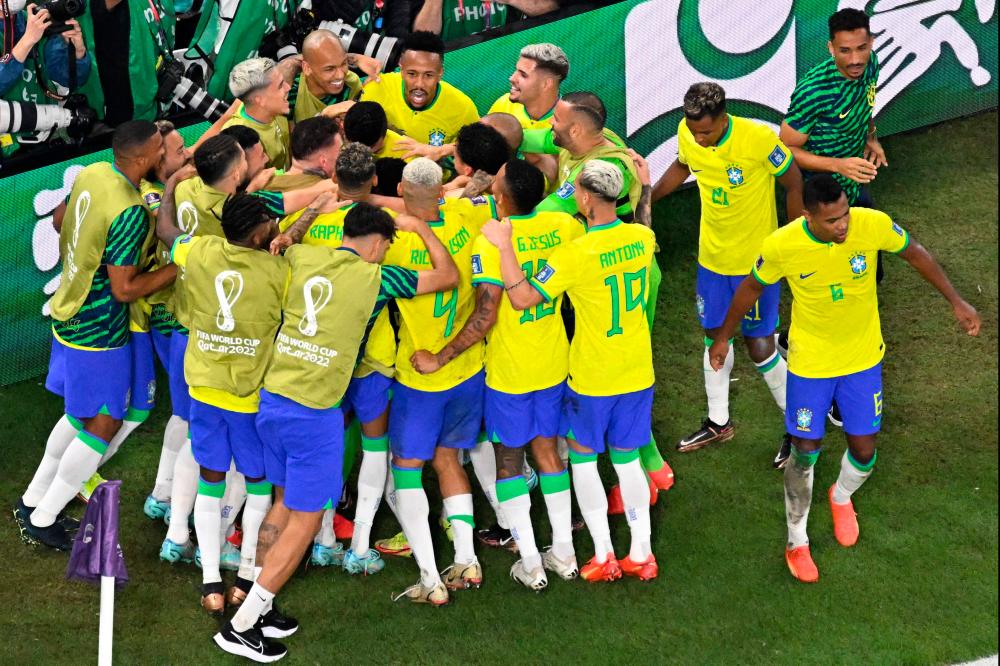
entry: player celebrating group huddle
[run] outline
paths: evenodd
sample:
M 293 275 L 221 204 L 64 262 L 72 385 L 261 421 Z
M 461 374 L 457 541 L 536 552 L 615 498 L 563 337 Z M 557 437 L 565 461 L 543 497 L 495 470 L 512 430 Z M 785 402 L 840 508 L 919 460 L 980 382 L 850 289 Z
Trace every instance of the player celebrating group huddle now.
M 654 381 L 650 333 L 645 314 L 650 265 L 654 260 L 655 235 L 643 225 L 623 224 L 616 213 L 624 183 L 620 170 L 607 162 L 594 159 L 583 164 L 573 186 L 577 207 L 587 218 L 587 234 L 557 249 L 531 278 L 526 278 L 513 247 L 511 222 L 486 224 L 482 232 L 498 247 L 505 290 L 514 309 L 525 311 L 550 302 L 566 292 L 576 308 L 576 330 L 570 346 L 569 378 L 563 402 L 561 432 L 570 442 L 570 458 L 577 499 L 594 543 L 595 555 L 579 572 L 586 581 L 612 581 L 624 573 L 646 580 L 656 576 L 659 568 L 650 548 L 649 489 L 639 459 L 638 448 L 649 442 Z M 632 538 L 629 555 L 619 562 L 612 549 L 607 514 L 608 504 L 597 468 L 597 456 L 608 449 L 619 483 Z M 609 376 L 605 369 L 611 366 L 619 370 Z

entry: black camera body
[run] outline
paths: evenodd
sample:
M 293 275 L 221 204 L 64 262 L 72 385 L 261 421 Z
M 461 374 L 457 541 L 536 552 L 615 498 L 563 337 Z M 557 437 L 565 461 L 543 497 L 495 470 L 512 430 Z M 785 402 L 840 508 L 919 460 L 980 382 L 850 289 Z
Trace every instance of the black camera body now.
M 86 0 L 39 0 L 36 4 L 35 11 L 48 10 L 52 22 L 44 34 L 48 36 L 65 32 L 70 29 L 66 22 L 72 19 L 78 18 L 86 12 Z

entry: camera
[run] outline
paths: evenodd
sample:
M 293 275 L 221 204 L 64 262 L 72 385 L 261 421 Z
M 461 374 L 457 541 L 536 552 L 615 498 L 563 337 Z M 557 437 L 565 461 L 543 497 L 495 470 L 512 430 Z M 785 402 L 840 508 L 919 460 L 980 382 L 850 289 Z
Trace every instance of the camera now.
M 227 105 L 213 97 L 201 86 L 187 76 L 184 65 L 176 60 L 167 60 L 162 63 L 157 73 L 158 81 L 157 100 L 164 103 L 170 102 L 182 108 L 190 109 L 212 123 L 224 114 Z
M 70 29 L 66 22 L 72 19 L 78 18 L 86 12 L 86 0 L 39 0 L 36 4 L 35 12 L 42 10 L 48 10 L 51 22 L 45 32 L 46 36 L 62 33 Z
M 81 95 L 70 95 L 66 100 L 64 106 L 54 105 L 41 105 L 12 101 L 0 101 L 0 133 L 23 134 L 37 133 L 37 141 L 25 137 L 21 143 L 32 143 L 44 141 L 54 129 L 64 129 L 70 138 L 79 140 L 87 136 L 97 120 L 96 112 L 88 106 L 85 98 Z

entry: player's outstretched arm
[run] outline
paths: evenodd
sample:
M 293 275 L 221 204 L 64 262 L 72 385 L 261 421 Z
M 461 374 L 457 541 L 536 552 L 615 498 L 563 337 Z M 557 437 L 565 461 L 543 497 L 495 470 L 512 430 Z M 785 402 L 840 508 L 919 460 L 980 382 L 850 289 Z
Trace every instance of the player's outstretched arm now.
M 788 221 L 794 220 L 803 215 L 804 209 L 802 196 L 803 188 L 803 179 L 801 171 L 793 159 L 787 170 L 780 176 L 777 179 L 785 190 L 786 194 L 786 212 Z
M 965 301 L 954 288 L 944 271 L 931 254 L 919 243 L 911 237 L 907 246 L 899 255 L 920 273 L 923 278 L 940 292 L 952 306 L 954 315 L 965 331 L 972 336 L 978 336 L 981 323 L 979 315 L 975 308 Z
M 652 188 L 651 200 L 654 202 L 659 200 L 670 194 L 683 184 L 690 175 L 689 167 L 678 160 L 675 160 Z
M 753 306 L 763 292 L 764 286 L 751 275 L 746 277 L 737 289 L 735 293 L 723 324 L 717 331 L 715 338 L 709 350 L 709 357 L 712 368 L 717 371 L 724 366 L 729 349 L 729 341 L 745 315 Z
M 416 295 L 437 292 L 455 288 L 458 283 L 460 276 L 459 272 L 449 251 L 432 231 L 426 222 L 414 216 L 405 214 L 397 216 L 395 222 L 398 230 L 415 233 L 420 237 L 427 249 L 432 270 L 419 271 L 416 291 Z
M 282 197 L 284 209 L 283 210 L 286 215 L 291 214 L 304 208 L 311 205 L 318 197 L 327 192 L 336 194 L 337 190 L 337 186 L 331 179 L 324 179 L 309 187 L 283 193 Z
M 187 164 L 168 178 L 165 184 L 156 221 L 155 229 L 158 239 L 168 248 L 172 247 L 176 239 L 184 233 L 176 224 L 175 189 L 179 183 L 196 175 L 196 171 L 193 165 Z
M 413 26 L 413 31 L 428 31 L 439 35 L 442 31 L 443 17 L 443 0 L 424 0 L 422 7 L 414 19 Z
M 411 356 L 411 362 L 416 370 L 423 375 L 433 373 L 457 357 L 473 345 L 483 339 L 496 322 L 499 303 L 503 292 L 499 286 L 490 284 L 479 284 L 477 288 L 475 310 L 455 338 L 436 354 L 432 353 L 427 350 L 418 350 Z
M 241 104 L 240 100 L 234 100 L 220 118 L 215 121 L 190 148 L 192 155 L 207 139 L 219 134 L 222 130 L 225 124 L 236 112 Z
M 501 273 L 504 283 L 504 287 L 513 308 L 520 311 L 541 303 L 545 298 L 528 281 L 519 264 L 512 243 L 512 227 L 508 219 L 501 222 L 494 220 L 490 220 L 482 227 L 481 232 L 499 251 L 501 267 Z
M 783 122 L 780 129 L 779 138 L 791 151 L 794 159 L 800 169 L 817 172 L 837 173 L 856 182 L 863 184 L 871 182 L 877 176 L 877 167 L 871 162 L 861 157 L 836 158 L 817 155 L 804 148 L 810 135 L 794 130 L 787 122 Z

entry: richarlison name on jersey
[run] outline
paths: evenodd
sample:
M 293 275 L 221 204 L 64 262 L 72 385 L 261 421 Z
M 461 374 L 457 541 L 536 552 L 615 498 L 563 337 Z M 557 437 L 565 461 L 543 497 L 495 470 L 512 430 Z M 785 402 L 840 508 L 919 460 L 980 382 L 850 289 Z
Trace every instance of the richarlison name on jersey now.
M 446 243 L 451 255 L 455 255 L 471 240 L 471 235 L 467 229 L 463 227 L 452 237 Z M 430 265 L 429 252 L 426 250 L 412 250 L 411 254 L 410 263 L 417 265 Z
M 627 261 L 646 254 L 645 241 L 637 241 L 617 248 L 610 251 L 601 253 L 600 258 L 600 267 L 610 267 L 622 262 Z

